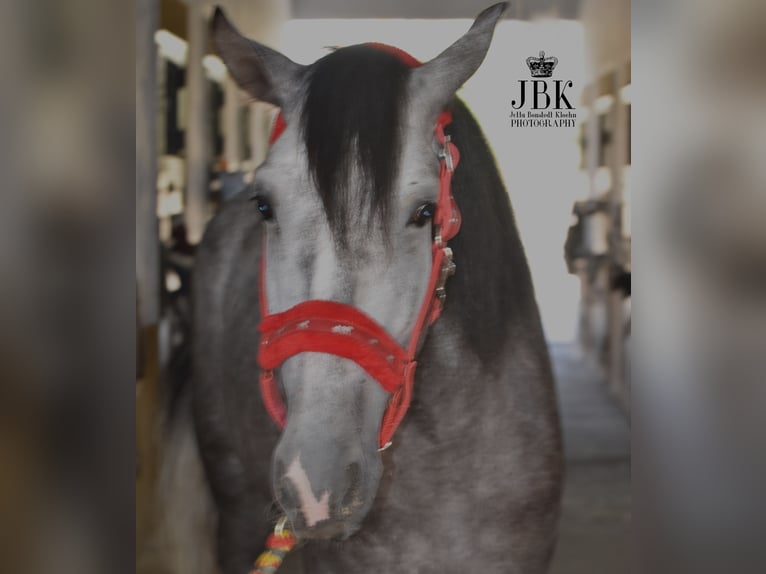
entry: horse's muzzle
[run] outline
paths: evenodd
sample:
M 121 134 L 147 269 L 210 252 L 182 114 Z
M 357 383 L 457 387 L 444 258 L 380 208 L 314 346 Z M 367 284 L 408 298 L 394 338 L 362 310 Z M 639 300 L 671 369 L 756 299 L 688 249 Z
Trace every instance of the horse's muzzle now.
M 277 462 L 277 473 L 275 477 L 275 491 L 280 505 L 288 518 L 293 532 L 301 539 L 346 539 L 358 530 L 373 501 L 379 480 L 377 476 L 363 476 L 360 464 L 350 463 L 333 477 L 310 478 L 298 456 L 288 464 Z

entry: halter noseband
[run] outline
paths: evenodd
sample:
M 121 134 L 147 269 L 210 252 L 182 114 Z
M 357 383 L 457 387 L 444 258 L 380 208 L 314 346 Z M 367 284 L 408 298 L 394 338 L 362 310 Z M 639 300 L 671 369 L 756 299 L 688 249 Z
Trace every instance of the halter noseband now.
M 444 110 L 439 117 L 433 132 L 439 145 L 440 173 L 439 195 L 433 222 L 435 235 L 432 244 L 432 268 L 426 294 L 406 348 L 399 345 L 381 325 L 355 307 L 333 301 L 313 300 L 302 302 L 281 313 L 269 314 L 265 285 L 266 251 L 264 247 L 260 274 L 261 340 L 258 352 L 258 362 L 261 369 L 260 386 L 266 410 L 280 428 L 285 426 L 287 411 L 275 379 L 274 370 L 289 358 L 303 352 L 316 352 L 330 354 L 354 361 L 392 395 L 383 417 L 379 434 L 379 447 L 386 448 L 410 405 L 416 367 L 415 357 L 426 330 L 440 315 L 446 295 L 445 287 L 447 279 L 456 272 L 452 251 L 446 243 L 459 232 L 461 220 L 460 213 L 451 191 L 451 178 L 459 160 L 458 150 L 443 130 L 452 120 L 450 110 Z M 371 44 L 374 48 L 396 54 L 409 67 L 419 66 L 420 62 L 399 49 L 380 44 Z M 271 142 L 275 141 L 286 127 L 281 113 L 272 131 Z

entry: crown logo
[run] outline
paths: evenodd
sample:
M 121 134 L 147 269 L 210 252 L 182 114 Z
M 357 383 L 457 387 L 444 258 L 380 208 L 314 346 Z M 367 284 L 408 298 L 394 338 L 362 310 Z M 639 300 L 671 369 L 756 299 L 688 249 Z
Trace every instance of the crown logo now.
M 531 57 L 527 58 L 526 62 L 533 78 L 546 78 L 551 77 L 554 70 L 558 63 L 558 59 L 555 57 L 545 57 L 545 52 L 541 51 L 538 57 Z

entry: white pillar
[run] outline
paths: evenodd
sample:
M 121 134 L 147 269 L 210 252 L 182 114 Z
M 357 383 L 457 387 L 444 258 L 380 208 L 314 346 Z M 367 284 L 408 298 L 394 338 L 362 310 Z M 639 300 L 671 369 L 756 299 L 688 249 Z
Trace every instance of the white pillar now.
M 615 264 L 625 265 L 625 259 L 622 222 L 624 197 L 624 170 L 626 162 L 629 133 L 627 129 L 627 108 L 621 97 L 622 88 L 627 80 L 626 68 L 624 65 L 617 68 L 613 76 L 613 87 L 614 101 L 610 114 L 612 138 L 610 164 L 612 186 L 610 194 L 611 227 L 610 234 L 611 253 Z M 609 333 L 609 367 L 608 378 L 611 388 L 622 398 L 626 398 L 627 394 L 625 375 L 624 344 L 625 313 L 623 296 L 621 292 L 610 289 L 608 303 Z
M 202 62 L 207 50 L 208 40 L 208 24 L 206 16 L 207 10 L 200 0 L 188 0 L 188 45 L 187 78 L 188 114 L 186 136 L 186 163 L 187 179 L 185 212 L 188 240 L 196 245 L 201 239 L 208 216 L 207 196 L 209 171 L 211 164 L 209 152 L 210 129 L 209 98 L 207 82 Z
M 136 267 L 137 295 L 140 307 L 140 322 L 142 326 L 155 325 L 159 318 L 159 256 L 158 223 L 156 212 L 157 197 L 156 120 L 158 107 L 157 96 L 157 51 L 154 37 L 158 21 L 158 0 L 137 0 L 136 5 Z
M 601 150 L 601 140 L 600 117 L 596 110 L 595 102 L 598 97 L 598 82 L 596 79 L 588 88 L 588 116 L 586 122 L 586 137 L 587 141 L 586 156 L 586 167 L 589 177 L 589 199 L 597 198 L 599 194 L 596 184 L 596 174 L 599 167 L 599 158 Z
M 612 138 L 612 146 L 613 152 L 611 160 L 613 202 L 618 203 L 621 211 L 624 203 L 624 193 L 625 171 L 627 159 L 630 134 L 628 132 L 628 112 L 626 103 L 622 99 L 622 89 L 629 81 L 627 64 L 618 67 L 614 75 L 614 94 Z M 622 213 L 619 213 L 619 221 L 620 233 L 622 236 Z
M 588 109 L 588 115 L 585 126 L 586 147 L 585 152 L 585 163 L 589 182 L 588 199 L 592 200 L 597 198 L 599 194 L 596 183 L 596 176 L 601 148 L 601 138 L 599 116 L 596 110 L 595 102 L 598 96 L 598 80 L 594 78 L 586 89 L 585 102 Z M 598 338 L 598 326 L 597 317 L 598 299 L 597 280 L 592 280 L 590 269 L 591 261 L 589 260 L 579 275 L 581 284 L 579 336 L 582 345 L 586 352 L 592 353 Z M 589 215 L 584 217 L 583 225 L 584 229 L 584 240 L 589 250 L 595 252 L 598 245 L 597 236 L 599 231 L 597 227 L 598 215 Z M 598 78 L 594 73 L 590 76 Z

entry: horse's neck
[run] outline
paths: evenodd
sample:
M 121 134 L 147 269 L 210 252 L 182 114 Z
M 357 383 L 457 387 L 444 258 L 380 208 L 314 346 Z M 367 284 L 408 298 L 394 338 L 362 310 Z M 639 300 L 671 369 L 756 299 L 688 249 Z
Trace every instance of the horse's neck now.
M 504 384 L 504 365 L 485 365 L 466 348 L 464 335 L 459 330 L 459 322 L 446 313 L 432 327 L 421 354 L 418 358 L 419 364 L 413 406 L 409 414 L 418 440 L 432 441 L 434 446 L 475 440 L 474 436 L 490 403 L 497 400 L 503 401 L 503 395 L 507 390 Z

